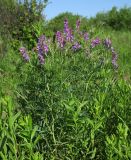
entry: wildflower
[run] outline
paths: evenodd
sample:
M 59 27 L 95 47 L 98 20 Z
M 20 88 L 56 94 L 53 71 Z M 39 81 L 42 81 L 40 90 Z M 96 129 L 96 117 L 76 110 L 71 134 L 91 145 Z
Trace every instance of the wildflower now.
M 40 45 L 37 44 L 37 48 L 36 46 L 38 53 L 38 54 L 42 55 L 43 53 L 43 51 Z
M 38 54 L 42 55 L 43 54 L 47 54 L 48 50 L 49 51 L 48 47 L 46 43 L 46 38 L 43 34 L 41 37 L 39 37 L 37 45 L 37 48 Z
M 81 47 L 81 46 L 77 41 L 72 47 L 73 50 L 76 51 L 80 49 Z
M 93 40 L 92 40 L 91 44 L 91 48 L 93 48 L 98 45 L 100 44 L 100 40 L 101 39 L 97 38 Z
M 112 57 L 112 63 L 114 68 L 117 69 L 118 67 L 117 61 L 118 59 L 118 54 L 115 52 L 113 47 L 111 47 Z
M 85 41 L 89 40 L 89 34 L 88 33 L 84 33 L 84 39 Z
M 29 55 L 28 55 L 25 47 L 21 47 L 19 50 L 23 57 L 25 61 L 29 61 L 30 60 Z
M 79 31 L 80 25 L 80 21 L 79 18 L 76 22 L 76 27 L 77 31 Z
M 41 44 L 46 41 L 46 39 L 45 35 L 43 35 L 39 37 L 38 40 L 38 44 Z
M 39 37 L 37 45 L 38 57 L 40 64 L 44 64 L 44 55 L 46 55 L 48 53 L 49 49 L 47 43 L 46 45 L 47 41 L 45 35 L 41 35 L 43 36 Z
M 71 42 L 72 42 L 74 38 L 72 32 L 72 30 L 70 29 L 68 29 L 66 35 L 66 41 Z
M 109 49 L 110 48 L 111 48 L 112 43 L 110 39 L 106 38 L 103 42 L 103 43 L 105 46 L 106 47 Z
M 38 57 L 40 64 L 44 64 L 45 61 L 43 55 L 39 54 L 38 53 Z
M 64 21 L 64 33 L 66 40 L 66 41 L 70 42 L 73 41 L 73 36 L 71 28 L 68 27 L 68 20 L 66 18 Z
M 48 46 L 45 44 L 43 44 L 43 50 L 46 55 L 49 50 Z
M 59 31 L 56 32 L 56 38 L 58 42 L 61 37 L 61 34 L 63 34 Z
M 59 46 L 62 48 L 65 46 L 65 41 L 63 36 L 61 32 L 59 31 L 57 31 L 56 36 L 57 41 Z
M 68 27 L 68 20 L 66 18 L 64 21 L 64 33 L 67 33 L 69 28 Z

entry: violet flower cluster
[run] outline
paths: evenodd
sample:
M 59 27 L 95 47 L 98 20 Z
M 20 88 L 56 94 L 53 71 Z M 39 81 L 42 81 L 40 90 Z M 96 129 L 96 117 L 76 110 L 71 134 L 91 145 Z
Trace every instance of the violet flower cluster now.
M 28 55 L 25 47 L 21 47 L 19 50 L 21 54 L 25 61 L 29 61 L 30 59 L 29 55 Z
M 112 64 L 115 70 L 116 69 L 118 68 L 117 59 L 118 61 L 118 54 L 117 54 L 112 46 L 112 43 L 110 39 L 108 38 L 106 38 L 103 42 L 103 43 L 106 48 L 111 50 L 112 56 Z
M 48 52 L 49 51 L 48 47 L 46 43 L 46 38 L 43 34 L 41 37 L 39 37 L 37 45 L 38 57 L 40 64 L 44 64 L 45 60 L 44 62 L 44 57 Z
M 117 61 L 118 59 L 118 55 L 115 51 L 113 47 L 111 47 L 112 57 L 112 64 L 115 69 L 119 68 L 118 67 Z
M 72 29 L 69 28 L 67 33 L 66 34 L 66 41 L 71 42 L 73 42 L 74 38 L 73 36 Z
M 107 38 L 103 41 L 103 43 L 105 46 L 106 47 L 109 49 L 111 48 L 112 44 L 111 40 Z
M 58 31 L 57 30 L 56 35 L 57 42 L 60 48 L 64 48 L 65 44 L 65 42 L 64 37 L 60 31 Z
M 64 21 L 64 33 L 66 34 L 67 33 L 69 28 L 68 25 L 68 20 L 66 18 Z
M 81 46 L 77 41 L 72 47 L 73 50 L 76 51 L 80 49 L 81 47 Z
M 97 38 L 91 41 L 91 48 L 93 48 L 100 44 L 100 40 L 101 39 Z
M 66 39 L 66 41 L 71 42 L 72 42 L 74 38 L 73 35 L 72 30 L 73 29 L 69 28 L 68 24 L 68 20 L 66 18 L 64 21 L 64 32 Z
M 60 48 L 64 48 L 66 44 L 69 44 L 70 48 L 71 49 L 76 52 L 77 51 L 82 48 L 82 45 L 77 41 L 78 37 L 81 41 L 83 38 L 86 43 L 89 39 L 89 35 L 88 32 L 85 32 L 79 31 L 80 27 L 80 20 L 77 20 L 76 25 L 76 30 L 79 36 L 76 36 L 76 38 L 74 33 L 73 35 L 73 31 L 68 25 L 68 21 L 66 18 L 64 21 L 64 30 L 63 32 L 57 31 L 55 37 L 56 35 L 56 42 Z M 38 40 L 37 47 L 38 57 L 40 64 L 44 64 L 45 60 L 45 54 L 46 56 L 49 50 L 48 45 L 52 41 L 46 39 L 45 35 L 41 35 Z M 105 38 L 107 39 L 103 40 L 103 44 L 107 49 L 111 51 L 112 55 L 112 64 L 115 69 L 119 68 L 118 67 L 117 61 L 118 59 L 118 54 L 117 54 L 112 46 L 112 43 L 110 39 L 109 38 Z M 26 48 L 22 47 L 20 49 L 20 53 L 21 53 L 25 61 L 29 61 L 30 59 L 29 55 L 27 53 Z M 98 37 L 92 40 L 91 41 L 90 47 L 93 48 L 94 48 L 101 43 L 101 41 Z M 54 40 L 53 42 L 55 42 Z
M 89 35 L 86 31 L 86 33 L 84 33 L 84 40 L 87 41 L 89 40 Z
M 68 42 L 73 42 L 74 37 L 73 36 L 72 29 L 68 27 L 68 21 L 66 18 L 64 21 L 64 33 L 63 33 L 59 31 L 56 32 L 56 38 L 58 45 L 60 48 L 64 48 L 64 47 L 67 41 Z

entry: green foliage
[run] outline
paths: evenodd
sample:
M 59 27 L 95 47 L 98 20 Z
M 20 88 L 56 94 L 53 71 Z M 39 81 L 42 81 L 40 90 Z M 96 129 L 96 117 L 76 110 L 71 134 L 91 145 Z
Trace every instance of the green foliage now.
M 91 39 L 86 42 L 74 31 L 76 38 L 83 47 L 79 50 L 75 52 L 71 50 L 72 44 L 67 43 L 64 49 L 60 49 L 55 42 L 50 39 L 49 52 L 45 57 L 45 65 L 40 65 L 38 61 L 38 56 L 35 49 L 27 51 L 30 57 L 29 63 L 22 60 L 17 50 L 12 49 L 9 42 L 9 53 L 4 56 L 0 64 L 0 149 L 0 159 L 10 160 L 14 159 L 27 160 L 38 160 L 47 159 L 51 160 L 56 159 L 75 160 L 79 159 L 84 160 L 90 159 L 127 160 L 131 158 L 131 139 L 130 141 L 131 134 L 130 130 L 131 126 L 130 119 L 130 102 L 131 96 L 130 92 L 131 88 L 130 83 L 130 61 L 129 57 L 130 51 L 130 32 L 125 31 L 99 30 L 97 27 L 93 28 L 88 28 L 86 18 L 80 17 L 82 23 L 81 29 L 89 33 Z M 42 21 L 37 22 L 37 20 L 29 26 L 28 20 L 24 14 L 24 8 L 23 4 L 30 4 L 25 1 L 19 4 L 21 8 L 20 13 L 26 19 L 21 21 L 24 27 L 19 24 L 15 25 L 22 30 L 17 30 L 21 37 L 17 37 L 17 33 L 13 33 L 14 39 L 14 45 L 24 44 L 30 48 L 34 47 L 37 37 L 44 33 L 47 36 L 54 35 L 53 30 L 63 30 L 63 20 L 69 17 L 69 25 L 75 29 L 75 23 L 79 16 L 73 15 L 69 13 L 61 14 L 57 18 L 50 21 L 47 25 L 49 28 L 43 32 L 44 24 Z M 102 44 L 94 48 L 90 48 L 90 41 L 97 36 L 103 39 L 110 37 L 113 43 L 113 47 L 118 51 L 119 59 L 119 70 L 114 70 L 111 64 L 111 53 Z M 115 24 L 115 20 L 117 16 L 115 8 L 110 15 L 110 24 L 117 28 Z M 103 19 L 106 20 L 106 14 L 99 14 L 97 18 L 99 22 Z M 3 36 L 0 40 L 0 49 L 5 48 Z M 31 14 L 31 20 L 34 15 L 35 9 Z M 35 1 L 31 1 L 35 6 Z M 32 33 L 34 34 L 32 39 Z
M 36 145 L 40 139 L 40 137 L 37 133 L 38 126 L 33 127 L 32 120 L 30 116 L 22 116 L 20 111 L 19 110 L 16 114 L 15 111 L 14 113 L 15 109 L 13 106 L 11 98 L 8 96 L 6 96 L 0 99 L 0 117 L 1 115 L 0 124 L 0 158 L 6 160 L 10 160 L 17 159 L 26 160 L 30 159 L 35 160 L 42 160 L 42 154 L 39 154 L 41 153 L 35 151 L 36 149 Z
M 32 64 L 21 64 L 21 69 L 19 70 L 20 78 L 20 85 L 21 91 L 17 89 L 17 99 L 19 100 L 21 111 L 27 114 L 26 116 L 19 116 L 18 120 L 13 123 L 13 135 L 16 135 L 17 139 L 17 143 L 14 139 L 13 142 L 7 141 L 6 145 L 14 143 L 13 144 L 15 149 L 14 142 L 16 142 L 18 147 L 17 151 L 19 156 L 18 158 L 25 157 L 22 159 L 30 158 L 31 155 L 37 159 L 43 159 L 111 159 L 128 159 L 130 156 L 130 133 L 129 135 L 130 121 L 129 107 L 130 97 L 130 86 L 124 81 L 119 78 L 117 80 L 117 73 L 114 74 L 108 63 L 102 66 L 101 67 L 98 60 L 102 55 L 98 58 L 98 49 L 93 51 L 91 57 L 85 57 L 85 54 L 81 52 L 73 54 L 71 53 L 65 55 L 57 50 L 46 57 L 46 64 L 42 67 L 37 64 L 34 57 Z M 11 100 L 6 99 L 2 99 L 2 108 L 6 107 L 8 109 L 6 102 L 3 106 L 3 101 L 7 102 Z M 38 134 L 38 143 L 35 143 L 37 136 L 33 139 L 31 138 L 35 133 Z M 15 155 L 16 149 L 13 150 L 10 157 Z M 4 156 L 9 156 L 4 151 Z M 3 122 L 7 123 L 5 118 Z M 106 54 L 104 50 L 102 54 Z M 34 120 L 32 122 L 31 115 Z M 42 151 L 43 155 L 39 153 Z M 11 116 L 13 120 L 12 113 Z
M 129 7 L 130 8 L 125 7 L 118 10 L 116 7 L 113 7 L 110 11 L 103 13 L 105 12 L 101 12 L 97 14 L 95 18 L 91 18 L 89 21 L 90 24 L 106 27 L 111 27 L 112 29 L 119 30 L 131 30 L 131 8 Z
M 121 69 L 116 72 L 112 69 L 111 62 L 110 52 L 103 47 L 99 46 L 91 50 L 90 49 L 86 51 L 81 49 L 77 52 L 72 52 L 68 47 L 64 50 L 59 49 L 55 46 L 50 46 L 51 52 L 46 57 L 44 66 L 39 65 L 35 53 L 30 52 L 31 59 L 30 63 L 26 63 L 22 68 L 21 82 L 17 91 L 17 98 L 20 105 L 20 110 L 24 113 L 31 115 L 35 124 L 39 126 L 39 132 L 42 138 L 39 143 L 39 150 L 42 150 L 45 159 L 110 159 L 128 159 L 130 156 L 130 132 L 129 134 L 130 122 L 129 106 L 130 98 L 130 85 L 123 80 L 121 76 Z
M 31 0 L 33 1 L 26 1 L 23 3 L 18 4 L 19 8 L 19 10 L 17 14 L 18 15 L 17 20 L 17 24 L 15 25 L 16 27 L 13 32 L 13 38 L 17 40 L 22 41 L 26 44 L 27 44 L 28 48 L 31 48 L 36 45 L 35 44 L 38 37 L 37 32 L 34 27 L 34 25 L 40 22 L 40 21 L 44 23 L 44 18 L 42 14 L 43 9 L 45 6 L 42 2 L 38 4 L 36 0 Z
M 121 124 L 123 123 L 119 123 L 117 129 L 117 135 L 112 135 L 109 137 L 108 135 L 106 138 L 106 143 L 107 151 L 108 159 L 129 159 L 127 158 L 131 157 L 131 151 L 128 149 L 131 147 L 131 143 L 128 143 L 127 137 L 128 135 L 129 129 L 125 123 Z
M 35 44 L 38 37 L 37 32 L 34 27 L 35 24 L 42 22 L 44 25 L 44 18 L 42 13 L 44 8 L 46 7 L 47 1 L 38 1 L 38 2 L 35 0 L 28 1 L 30 0 L 21 1 L 13 0 L 9 1 L 7 0 L 3 0 L 5 1 L 0 1 L 0 21 L 2 22 L 0 28 L 0 33 L 2 37 L 11 40 L 9 39 L 13 38 L 13 44 L 12 44 L 15 49 L 20 45 L 20 41 L 21 41 L 25 44 L 31 49 Z

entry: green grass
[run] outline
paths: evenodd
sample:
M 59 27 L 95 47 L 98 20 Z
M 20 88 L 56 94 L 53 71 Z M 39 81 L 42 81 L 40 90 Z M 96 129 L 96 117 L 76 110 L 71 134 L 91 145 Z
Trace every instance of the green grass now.
M 131 60 L 130 56 L 131 44 L 130 46 L 131 38 L 131 32 L 129 31 L 114 31 L 110 30 L 112 31 L 105 31 L 106 35 L 109 35 L 111 38 L 113 42 L 113 44 L 117 51 L 119 55 L 119 61 L 120 69 L 122 70 L 124 77 L 124 79 L 131 82 L 131 74 L 130 76 L 131 70 Z

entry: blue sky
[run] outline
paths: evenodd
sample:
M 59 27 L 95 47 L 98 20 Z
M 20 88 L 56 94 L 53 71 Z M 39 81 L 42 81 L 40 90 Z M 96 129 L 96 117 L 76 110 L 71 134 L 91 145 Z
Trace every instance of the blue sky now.
M 56 16 L 60 13 L 68 11 L 69 12 L 71 12 L 75 14 L 79 14 L 84 16 L 88 18 L 92 16 L 95 16 L 97 12 L 103 11 L 107 11 L 111 9 L 114 5 L 115 6 L 119 8 L 124 7 L 124 6 L 131 7 L 131 0 L 49 0 L 50 3 L 49 3 L 44 12 L 45 16 L 46 14 L 46 19 L 48 20 Z

